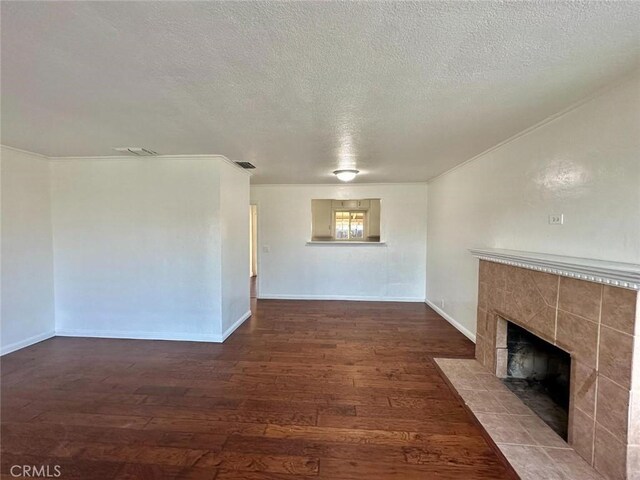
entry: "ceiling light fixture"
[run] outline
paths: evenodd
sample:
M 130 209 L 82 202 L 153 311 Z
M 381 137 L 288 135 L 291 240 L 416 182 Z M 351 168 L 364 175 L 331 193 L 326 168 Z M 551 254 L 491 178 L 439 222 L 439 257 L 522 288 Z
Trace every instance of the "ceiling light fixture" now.
M 333 172 L 337 177 L 340 180 L 344 182 L 348 182 L 353 180 L 359 172 L 358 170 L 354 169 L 339 169 L 341 170 L 336 170 Z

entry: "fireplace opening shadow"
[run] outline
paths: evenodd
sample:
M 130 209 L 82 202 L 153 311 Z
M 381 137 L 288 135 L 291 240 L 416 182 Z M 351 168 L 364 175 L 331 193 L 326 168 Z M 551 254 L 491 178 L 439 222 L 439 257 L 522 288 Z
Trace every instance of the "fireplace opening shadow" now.
M 570 395 L 570 382 L 571 358 L 569 354 L 521 327 L 511 322 L 507 322 L 507 349 L 508 353 L 506 377 L 502 379 L 505 385 L 559 435 L 566 441 L 568 430 L 568 415 Z

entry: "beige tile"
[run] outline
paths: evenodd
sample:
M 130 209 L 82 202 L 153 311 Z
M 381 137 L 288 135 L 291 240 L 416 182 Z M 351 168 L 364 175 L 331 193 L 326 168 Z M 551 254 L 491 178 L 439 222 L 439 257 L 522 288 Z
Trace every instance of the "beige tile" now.
M 488 302 L 488 295 L 489 287 L 486 281 L 480 280 L 478 286 L 478 307 L 486 311 Z
M 494 373 L 479 373 L 481 374 L 476 374 L 476 378 L 481 384 L 485 390 L 496 391 L 508 391 L 507 387 L 504 385 L 500 379 L 496 377 Z
M 463 364 L 454 365 L 450 364 L 438 363 L 452 385 L 458 390 L 486 390 L 483 384 L 483 380 L 479 379 L 477 373 L 469 370 L 467 366 Z
M 497 390 L 493 392 L 496 399 L 504 406 L 508 413 L 515 415 L 536 415 L 522 402 L 523 401 L 510 391 Z
M 504 290 L 505 286 L 505 275 L 508 269 L 508 267 L 504 265 L 493 262 L 488 262 L 487 269 L 486 280 L 491 290 L 492 289 Z
M 596 367 L 596 357 L 598 326 L 594 323 L 566 312 L 558 311 L 556 344 L 562 348 L 572 354 L 572 358 L 592 367 Z
M 486 335 L 487 317 L 487 312 L 479 307 L 478 306 L 477 313 L 477 320 L 476 335 L 484 336 Z
M 602 325 L 600 332 L 599 361 L 599 372 L 617 382 L 629 388 L 631 381 L 631 368 L 633 357 L 633 337 Z
M 556 309 L 548 306 L 543 306 L 534 316 L 527 321 L 525 327 L 542 338 L 552 343 L 555 341 L 556 321 Z
M 484 338 L 485 337 L 478 336 L 477 334 L 476 338 L 475 351 L 475 357 L 477 361 L 484 365 L 484 350 L 486 342 Z
M 640 446 L 638 445 L 628 446 L 627 459 L 627 476 L 628 480 L 640 480 Z
M 507 279 L 507 288 L 504 299 L 503 310 L 506 317 L 522 324 L 527 324 L 537 312 L 543 309 L 547 304 L 527 271 L 523 269 L 515 269 L 514 274 Z
M 595 416 L 595 398 L 597 375 L 597 371 L 593 368 L 576 361 L 572 361 L 571 370 L 571 383 L 570 390 L 572 397 L 573 406 L 578 408 L 591 416 Z
M 505 271 L 505 286 L 504 286 L 506 293 L 511 294 L 515 291 L 519 289 L 525 281 L 528 275 L 528 270 L 522 268 L 511 266 L 507 266 L 507 268 Z
M 640 389 L 640 334 L 633 336 L 633 346 L 631 382 L 631 389 Z M 639 309 L 638 321 L 640 322 L 640 304 Z
M 624 480 L 626 476 L 626 456 L 627 450 L 625 445 L 618 439 L 605 430 L 602 426 L 596 425 L 595 440 L 594 467 L 609 480 Z
M 473 375 L 447 374 L 448 378 L 451 384 L 458 390 L 462 389 L 479 390 L 484 390 L 484 388 L 481 380 L 479 380 Z
M 500 404 L 491 391 L 470 391 L 468 390 L 460 393 L 464 401 L 474 414 L 479 413 L 507 413 L 506 408 Z
M 597 322 L 599 318 L 600 308 L 600 304 L 602 293 L 602 285 L 591 282 L 562 277 L 560 280 L 559 301 L 559 308 L 564 311 L 578 315 L 593 321 Z
M 507 338 L 508 322 L 504 318 L 499 317 L 495 318 L 496 326 L 496 348 L 507 348 Z
M 586 461 L 591 465 L 593 452 L 594 430 L 594 419 L 579 410 L 574 408 L 571 413 L 572 416 L 570 424 L 569 437 L 569 445 Z
M 493 311 L 497 311 L 499 312 L 503 310 L 504 298 L 505 293 L 504 290 L 493 286 L 489 285 L 487 296 L 487 311 L 491 312 Z
M 479 413 L 476 416 L 494 442 L 519 445 L 536 445 L 533 439 L 519 423 L 514 421 L 512 416 L 507 414 Z
M 566 480 L 562 473 L 546 454 L 544 450 L 540 447 L 531 446 L 509 445 L 500 444 L 498 447 L 519 476 L 523 480 Z
M 636 314 L 636 304 L 638 296 L 638 292 L 621 288 L 609 286 L 604 286 L 603 294 L 602 313 L 602 323 L 606 325 L 629 334 L 633 334 Z
M 500 378 L 507 378 L 508 362 L 508 352 L 507 348 L 496 348 L 496 370 L 495 375 Z
M 486 332 L 485 336 L 487 339 L 490 345 L 495 346 L 496 338 L 496 327 L 497 329 L 496 320 L 497 319 L 496 315 L 492 315 L 489 311 L 486 318 Z
M 471 359 L 458 359 L 461 363 L 469 372 L 474 373 L 488 373 L 487 369 L 479 362 L 475 360 Z
M 630 407 L 628 419 L 628 444 L 640 445 L 640 391 L 636 390 L 630 391 Z
M 486 349 L 485 350 L 485 367 L 491 372 L 493 377 L 495 373 L 495 361 L 496 351 L 495 349 L 491 344 L 490 347 Z
M 622 441 L 626 441 L 627 433 L 627 419 L 629 404 L 629 390 L 616 384 L 606 377 L 599 375 L 598 381 L 596 422 L 601 425 Z
M 512 276 L 507 278 L 507 290 L 505 297 L 504 310 L 506 314 L 519 323 L 526 325 L 530 325 L 533 318 L 549 306 L 536 284 L 531 274 L 534 273 L 524 269 L 515 269 Z M 542 330 L 548 333 L 548 328 Z M 549 307 L 550 311 L 556 309 Z M 547 314 L 540 318 L 546 318 Z M 539 325 L 541 328 L 545 325 Z M 540 323 L 539 317 L 537 322 Z
M 570 448 L 568 444 L 544 422 L 541 418 L 536 415 L 517 416 L 516 419 L 525 429 L 538 445 L 547 447 L 564 448 Z
M 601 480 L 604 478 L 599 474 L 583 459 L 573 450 L 552 448 L 544 448 L 544 452 L 549 456 L 556 466 L 563 474 L 563 480 Z
M 485 282 L 487 281 L 489 277 L 490 267 L 490 262 L 484 260 L 480 260 L 479 263 L 479 282 Z
M 555 307 L 557 304 L 557 300 L 559 284 L 559 276 L 542 272 L 532 271 L 527 272 L 546 303 L 550 306 Z

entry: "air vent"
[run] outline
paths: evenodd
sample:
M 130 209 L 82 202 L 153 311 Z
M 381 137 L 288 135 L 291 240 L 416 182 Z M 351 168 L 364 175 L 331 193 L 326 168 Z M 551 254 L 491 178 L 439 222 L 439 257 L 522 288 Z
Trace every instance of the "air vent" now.
M 139 147 L 118 147 L 113 150 L 123 153 L 129 154 L 137 156 L 157 156 L 158 154 L 157 152 L 147 149 Z
M 235 162 L 236 164 L 245 169 L 255 169 L 256 167 L 252 164 L 249 162 Z

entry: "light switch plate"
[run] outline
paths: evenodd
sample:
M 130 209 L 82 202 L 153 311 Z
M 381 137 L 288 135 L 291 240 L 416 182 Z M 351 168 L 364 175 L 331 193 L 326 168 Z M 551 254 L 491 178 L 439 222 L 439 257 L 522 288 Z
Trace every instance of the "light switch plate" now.
M 563 224 L 563 214 L 550 214 L 549 217 L 549 224 L 554 225 L 559 225 Z

